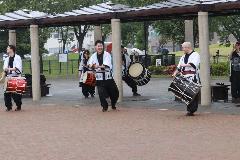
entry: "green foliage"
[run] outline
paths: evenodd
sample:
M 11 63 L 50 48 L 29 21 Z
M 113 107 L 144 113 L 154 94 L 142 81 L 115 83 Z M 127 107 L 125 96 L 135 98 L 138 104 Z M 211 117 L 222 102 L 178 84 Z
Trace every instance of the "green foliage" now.
M 152 65 L 154 66 L 149 66 L 148 68 L 151 73 L 155 75 L 169 75 L 173 74 L 174 70 L 175 72 L 176 67 L 175 65 L 167 66 L 156 66 Z
M 223 62 L 216 64 L 212 64 L 211 67 L 210 72 L 211 70 L 211 75 L 216 76 L 225 76 L 229 75 L 229 63 Z
M 8 43 L 8 32 L 5 30 L 0 30 L 0 38 L 1 36 L 0 41 L 0 52 L 6 52 L 6 50 Z
M 213 31 L 217 32 L 217 33 L 220 37 L 220 39 L 221 43 L 227 46 L 230 46 L 230 43 L 228 39 L 230 34 L 231 34 L 238 40 L 240 40 L 240 32 L 239 28 L 240 24 L 240 15 L 234 15 L 232 16 L 224 16 L 211 18 L 210 24 L 212 24 L 210 28 L 212 28 Z
M 160 40 L 162 43 L 163 44 L 169 41 L 173 41 L 175 43 L 181 44 L 184 40 L 184 20 L 182 19 L 179 19 L 175 20 L 163 20 L 155 22 L 153 26 L 158 34 L 161 38 Z

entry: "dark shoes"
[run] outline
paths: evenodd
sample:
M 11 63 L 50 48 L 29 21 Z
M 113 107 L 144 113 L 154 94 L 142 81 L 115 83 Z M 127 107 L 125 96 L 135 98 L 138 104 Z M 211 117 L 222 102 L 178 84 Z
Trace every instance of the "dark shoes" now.
M 9 107 L 5 110 L 8 112 L 12 110 L 13 109 Z M 21 107 L 18 107 L 14 110 L 16 111 L 20 111 L 21 109 Z
M 6 112 L 13 110 L 11 109 L 13 108 L 7 107 Z
M 190 112 L 188 112 L 187 111 L 186 116 L 194 116 L 194 113 Z
M 18 107 L 14 110 L 16 111 L 20 111 L 21 109 L 21 107 Z
M 107 112 L 108 108 L 103 107 L 102 112 Z
M 132 96 L 141 96 L 141 94 L 139 94 L 137 92 L 132 94 L 134 95 Z
M 116 110 L 116 107 L 114 106 L 112 106 L 112 110 Z

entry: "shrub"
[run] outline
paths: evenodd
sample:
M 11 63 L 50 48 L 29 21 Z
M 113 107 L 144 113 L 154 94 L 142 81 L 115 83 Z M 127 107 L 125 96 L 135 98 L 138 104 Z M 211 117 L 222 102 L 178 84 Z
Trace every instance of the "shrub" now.
M 170 65 L 172 66 L 150 66 L 148 67 L 149 71 L 153 74 L 160 75 L 158 74 L 163 74 L 170 75 L 175 71 L 176 67 L 175 65 Z
M 212 77 L 213 76 L 228 76 L 229 72 L 229 63 L 225 62 L 219 62 L 221 63 L 213 64 L 211 65 L 211 69 L 210 69 Z

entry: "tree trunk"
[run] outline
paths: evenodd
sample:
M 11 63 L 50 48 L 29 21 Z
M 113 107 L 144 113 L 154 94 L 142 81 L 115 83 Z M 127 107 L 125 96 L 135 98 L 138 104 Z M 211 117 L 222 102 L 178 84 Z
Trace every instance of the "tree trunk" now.
M 39 56 L 40 60 L 40 73 L 43 74 L 43 63 L 42 54 L 40 52 Z
M 176 49 L 175 48 L 175 41 L 173 41 L 173 51 L 174 53 Z
M 63 27 L 61 27 L 61 36 L 63 37 L 61 37 L 63 45 L 62 48 L 62 52 L 63 54 L 65 50 L 68 37 L 68 33 L 69 27 L 66 27 L 66 28 L 65 32 Z
M 82 25 L 78 25 L 80 26 L 74 27 L 74 32 L 76 37 L 78 41 L 79 53 L 82 49 L 82 47 L 84 38 L 90 27 L 89 25 L 84 25 L 83 30 L 82 29 Z

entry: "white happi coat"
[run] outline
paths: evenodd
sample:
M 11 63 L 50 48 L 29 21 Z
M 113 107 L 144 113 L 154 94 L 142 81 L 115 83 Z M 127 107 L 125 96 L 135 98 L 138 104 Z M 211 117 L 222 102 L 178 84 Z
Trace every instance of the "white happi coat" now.
M 191 66 L 187 67 L 186 66 L 184 71 L 192 71 L 197 73 L 193 74 L 190 74 L 182 75 L 186 78 L 192 81 L 195 79 L 197 80 L 197 83 L 200 83 L 199 71 L 200 63 L 200 56 L 197 52 L 193 51 L 195 52 L 191 53 L 190 57 L 189 55 L 188 62 L 186 63 L 184 63 L 184 60 L 185 54 L 181 57 L 179 63 L 177 67 L 178 69 L 182 67 L 179 66 L 182 64 L 187 64 L 191 63 L 195 65 L 196 67 L 196 69 L 195 69 Z
M 112 58 L 110 54 L 111 53 L 109 53 L 105 51 L 104 50 L 103 57 L 103 65 L 107 66 L 110 68 L 105 68 L 105 70 L 101 70 L 100 68 L 95 69 L 96 73 L 96 80 L 99 81 L 103 80 L 113 79 L 112 70 L 113 66 L 112 65 Z M 95 52 L 90 58 L 88 61 L 88 65 L 95 65 L 93 64 L 99 65 L 99 63 L 97 57 L 97 52 Z M 104 78 L 105 76 L 105 79 Z
M 22 60 L 20 56 L 16 54 L 15 55 L 13 63 L 13 68 L 14 68 L 18 69 L 16 71 L 12 71 L 12 73 L 7 75 L 10 76 L 19 76 L 22 72 Z M 8 68 L 9 68 L 9 57 L 7 57 L 4 62 L 3 69 L 4 70 Z

